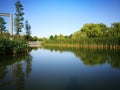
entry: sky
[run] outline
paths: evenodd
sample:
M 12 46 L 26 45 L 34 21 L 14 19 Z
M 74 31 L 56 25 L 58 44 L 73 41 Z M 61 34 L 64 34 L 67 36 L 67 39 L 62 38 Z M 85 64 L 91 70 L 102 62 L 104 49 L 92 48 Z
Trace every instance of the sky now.
M 76 31 L 80 30 L 84 24 L 89 23 L 103 23 L 109 26 L 114 22 L 120 22 L 120 0 L 20 0 L 24 8 L 24 17 L 26 21 L 26 18 L 31 26 L 31 28 L 32 36 L 45 37 L 50 37 L 48 36 L 53 35 L 57 34 L 57 35 L 61 34 L 65 35 L 69 35 L 75 32 Z M 0 0 L 0 13 L 12 13 L 14 16 L 15 10 L 15 2 L 18 0 Z M 9 19 L 8 17 L 4 17 L 8 24 L 7 25 L 8 30 L 9 28 Z M 25 32 L 24 28 L 23 30 L 23 34 Z

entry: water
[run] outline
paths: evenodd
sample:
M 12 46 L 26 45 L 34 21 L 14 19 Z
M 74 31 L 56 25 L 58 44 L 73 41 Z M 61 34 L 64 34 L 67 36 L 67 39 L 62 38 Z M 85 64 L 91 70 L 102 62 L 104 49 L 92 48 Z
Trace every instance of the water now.
M 0 90 L 51 90 L 87 90 L 85 89 L 96 90 L 120 90 L 120 52 L 118 51 L 98 50 L 85 49 L 71 48 L 58 48 L 52 47 L 54 48 L 45 48 L 33 49 L 29 54 L 14 56 L 0 56 Z

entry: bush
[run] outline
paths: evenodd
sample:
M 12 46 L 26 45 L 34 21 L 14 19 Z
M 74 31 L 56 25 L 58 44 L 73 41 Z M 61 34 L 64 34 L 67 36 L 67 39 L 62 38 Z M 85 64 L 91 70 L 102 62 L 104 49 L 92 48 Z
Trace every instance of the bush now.
M 30 48 L 26 42 L 19 40 L 14 40 L 4 39 L 0 39 L 0 54 L 11 54 L 24 53 L 28 52 L 30 49 Z

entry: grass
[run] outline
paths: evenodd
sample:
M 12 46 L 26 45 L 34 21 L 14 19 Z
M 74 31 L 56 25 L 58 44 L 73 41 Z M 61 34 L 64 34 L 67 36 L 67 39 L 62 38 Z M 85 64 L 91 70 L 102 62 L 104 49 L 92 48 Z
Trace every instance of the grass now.
M 85 39 L 87 38 L 83 39 L 82 38 L 77 40 L 75 39 L 76 40 L 72 39 L 57 40 L 49 40 L 43 43 L 43 46 L 52 46 L 67 47 L 74 47 L 89 48 L 93 48 L 108 49 L 120 49 L 120 38 L 113 38 L 115 39 L 107 38 L 101 38 L 103 39 L 99 38 L 95 38 L 95 39 L 92 38 L 88 39 L 90 38 Z

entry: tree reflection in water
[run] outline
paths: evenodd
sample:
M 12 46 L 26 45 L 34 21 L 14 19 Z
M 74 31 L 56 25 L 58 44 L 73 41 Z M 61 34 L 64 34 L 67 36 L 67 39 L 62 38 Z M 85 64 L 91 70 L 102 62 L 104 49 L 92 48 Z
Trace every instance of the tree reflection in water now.
M 81 61 L 82 59 L 82 62 L 86 65 L 92 66 L 95 65 L 99 65 L 97 64 L 101 65 L 105 63 L 109 63 L 113 68 L 120 68 L 120 59 L 119 61 L 120 57 L 120 54 L 119 50 L 113 50 L 99 49 L 89 49 L 91 48 L 87 49 L 81 48 L 77 48 L 65 47 L 67 48 L 63 47 L 59 47 L 55 46 L 57 47 L 53 46 L 55 47 L 44 47 L 44 49 L 48 49 L 52 52 L 53 51 L 58 51 L 62 53 L 62 52 L 67 51 L 74 53 L 74 55 L 80 59 Z
M 65 75 L 62 67 L 60 70 L 59 66 L 55 69 L 51 68 L 43 68 L 47 66 L 41 66 L 41 72 L 39 71 L 36 75 L 35 71 L 29 78 L 30 73 L 31 75 L 32 69 L 32 56 L 29 54 L 25 55 L 13 56 L 0 56 L 0 90 L 8 90 L 9 87 L 9 90 L 22 90 L 27 89 L 27 90 L 31 89 L 31 88 L 33 84 L 34 89 L 38 84 L 39 89 L 40 90 L 41 88 L 45 90 L 52 86 L 52 81 L 58 82 L 59 81 L 60 81 L 59 77 L 63 77 L 64 78 L 67 76 L 60 76 L 61 74 Z M 120 56 L 120 52 L 116 50 L 109 50 L 91 49 L 74 48 L 66 47 L 45 47 L 42 49 L 48 49 L 52 51 L 50 52 L 55 52 L 59 51 L 60 53 L 67 52 L 65 51 L 74 53 L 74 55 L 82 61 L 84 65 L 89 66 L 102 65 L 106 63 L 108 63 L 113 68 L 115 68 L 120 69 L 120 59 L 119 61 Z M 93 79 L 95 78 L 94 75 L 90 74 L 90 76 L 89 81 L 86 77 L 89 76 L 85 74 L 85 76 L 83 75 L 88 71 L 85 71 L 82 76 L 77 76 L 77 72 L 75 75 L 75 76 L 70 77 L 69 82 L 67 83 L 60 83 L 60 85 L 62 84 L 66 84 L 62 86 L 67 90 L 71 90 L 75 89 L 79 90 L 85 88 L 86 86 L 87 85 L 83 83 L 90 81 L 89 82 L 97 83 L 95 82 L 99 83 L 99 79 L 101 82 L 102 78 L 107 82 L 104 82 L 106 85 L 106 87 L 109 86 L 109 85 L 108 81 L 109 82 L 113 84 L 111 84 L 110 85 L 114 84 L 114 86 L 119 86 L 118 84 L 119 80 L 119 74 L 115 74 L 118 75 L 118 76 L 114 81 L 114 76 L 112 76 L 113 73 L 107 74 L 103 77 L 98 75 L 95 81 Z M 44 69 L 45 70 L 49 71 L 53 70 L 57 70 L 56 71 L 56 73 L 48 72 L 45 73 Z M 55 77 L 51 75 L 56 75 L 57 78 L 58 76 L 58 80 L 57 81 L 53 78 Z M 27 83 L 28 82 L 28 78 L 30 79 L 29 80 L 34 80 Z M 33 65 L 33 70 L 34 70 L 36 65 Z M 68 71 L 69 73 L 73 73 L 73 71 Z M 49 76 L 50 74 L 52 78 L 54 79 L 52 79 Z M 61 82 L 65 81 L 63 80 L 61 79 Z M 33 82 L 37 82 L 34 85 Z M 57 87 L 57 83 L 56 83 L 55 87 Z M 62 72 L 57 71 L 58 68 L 58 70 L 59 70 Z M 46 81 L 44 80 L 47 78 L 48 78 Z M 106 75 L 110 75 L 110 77 L 108 76 Z M 102 85 L 104 84 L 100 84 L 100 86 Z M 69 78 L 69 76 L 67 73 L 66 75 L 68 75 Z M 29 88 L 29 89 L 26 88 L 30 87 Z M 41 62 L 40 64 L 42 65 Z M 81 69 L 76 69 L 79 70 Z M 59 84 L 58 87 L 59 89 Z M 50 63 L 49 65 L 51 65 Z M 118 78 L 118 82 L 117 80 Z M 96 86 L 97 84 L 94 86 Z M 60 88 L 62 88 L 61 86 Z M 33 56 L 34 58 L 34 55 Z M 56 68 L 56 65 L 55 66 Z M 106 78 L 107 77 L 109 78 Z M 37 79 L 34 79 L 35 78 Z M 80 79 L 77 79 L 78 78 Z M 115 82 L 113 83 L 112 82 Z M 90 85 L 91 87 L 91 84 Z
M 23 54 L 25 55 L 10 56 L 1 56 L 0 59 L 1 63 L 0 61 L 0 90 L 2 89 L 7 90 L 8 88 L 14 90 L 14 89 L 17 90 L 15 89 L 20 90 L 24 90 L 25 86 L 25 79 L 28 78 L 29 74 L 30 74 L 32 69 L 31 70 L 32 62 L 32 56 L 29 54 Z

